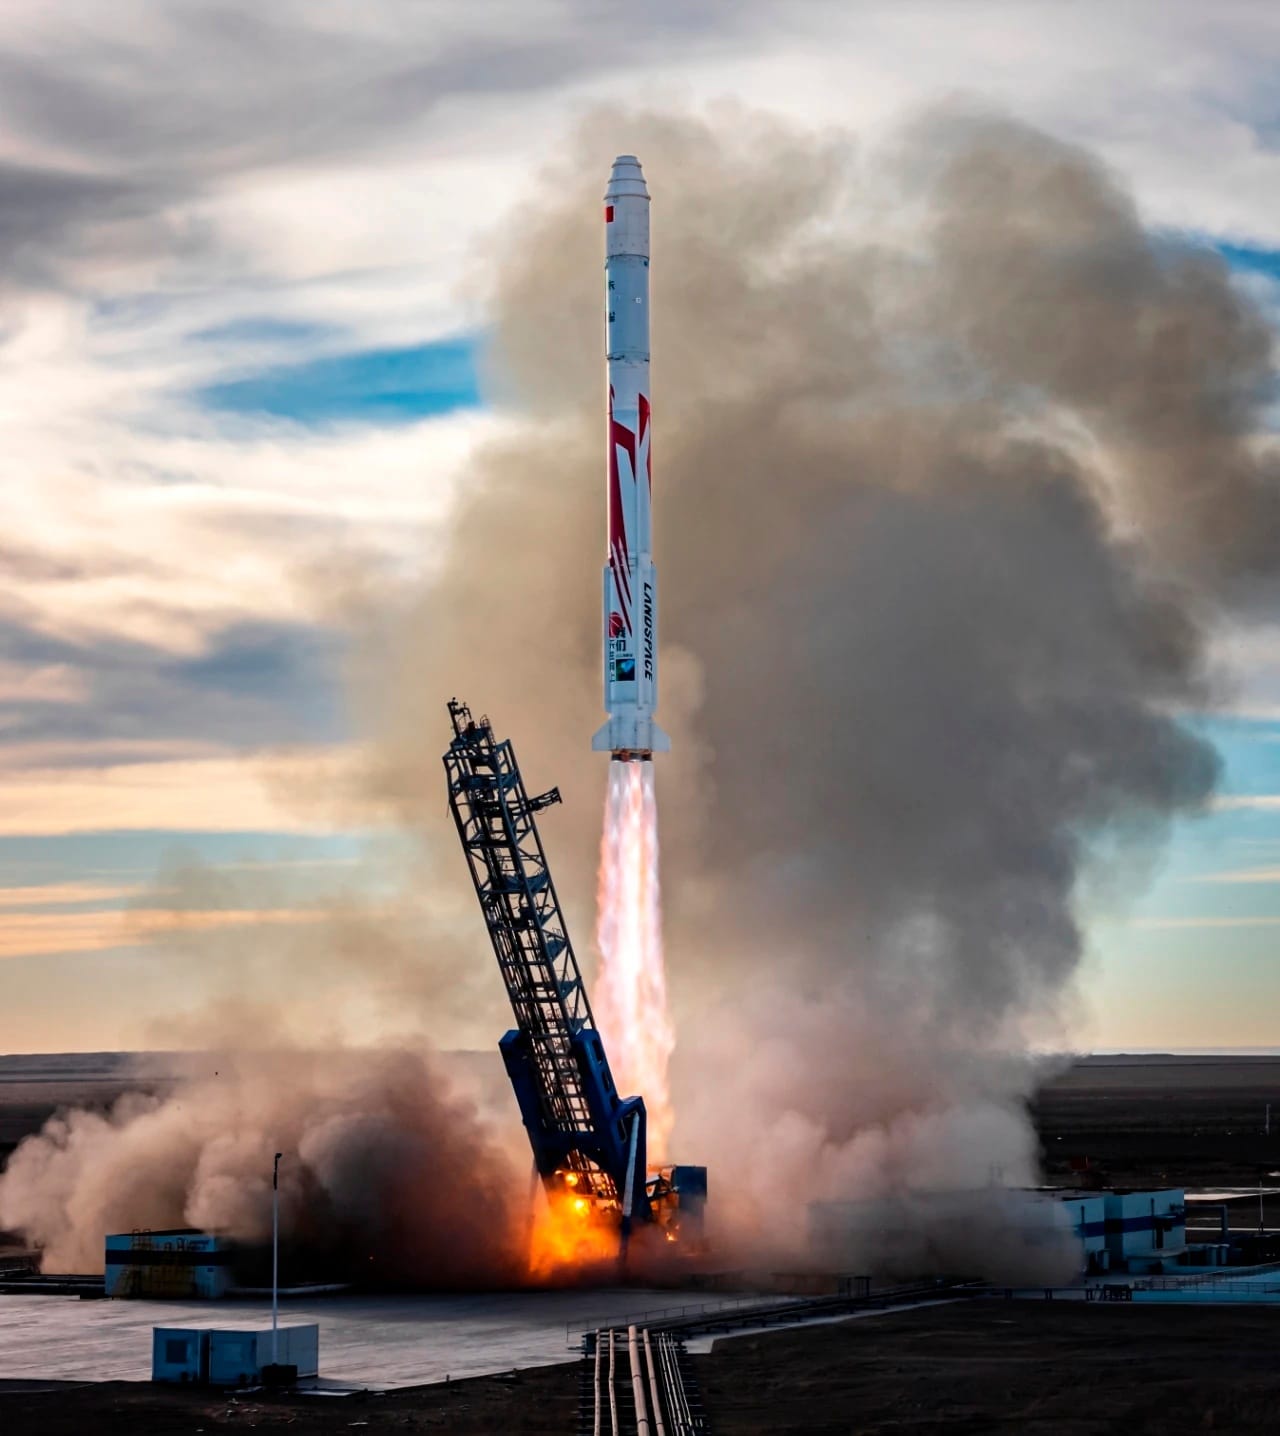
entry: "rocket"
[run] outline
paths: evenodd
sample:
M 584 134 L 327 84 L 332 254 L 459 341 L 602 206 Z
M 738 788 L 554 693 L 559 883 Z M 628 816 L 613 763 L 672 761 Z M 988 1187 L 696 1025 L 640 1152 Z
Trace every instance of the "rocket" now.
M 603 579 L 604 704 L 609 718 L 593 737 L 592 748 L 620 761 L 649 760 L 655 752 L 669 751 L 671 741 L 654 720 L 657 703 L 657 580 L 652 558 L 652 500 L 649 311 L 649 195 L 638 159 L 624 154 L 615 160 L 604 199 L 606 301 L 607 429 L 607 553 Z

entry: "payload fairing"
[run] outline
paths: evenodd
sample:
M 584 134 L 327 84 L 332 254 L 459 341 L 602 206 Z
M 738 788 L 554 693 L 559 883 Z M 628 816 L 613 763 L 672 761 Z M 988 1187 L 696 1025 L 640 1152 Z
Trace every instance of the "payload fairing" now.
M 633 155 L 616 158 L 605 197 L 606 351 L 608 388 L 607 463 L 608 554 L 604 573 L 603 624 L 604 700 L 609 719 L 592 739 L 592 750 L 609 752 L 615 761 L 646 760 L 670 748 L 670 739 L 656 723 L 658 602 L 651 533 L 652 492 L 649 321 L 649 196 L 639 162 Z

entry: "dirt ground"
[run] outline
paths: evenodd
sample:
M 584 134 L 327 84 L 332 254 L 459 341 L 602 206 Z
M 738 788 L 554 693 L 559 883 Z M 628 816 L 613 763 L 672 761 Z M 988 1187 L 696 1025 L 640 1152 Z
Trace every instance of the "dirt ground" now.
M 1267 1174 L 1280 1170 L 1280 1059 L 1266 1057 L 1116 1056 L 1088 1057 L 1048 1080 L 1031 1104 L 1047 1181 L 1068 1180 L 1086 1159 L 1094 1178 L 1103 1185 L 1249 1186 L 1262 1178 L 1267 1186 L 1280 1185 Z M 1265 1132 L 1267 1103 L 1272 1107 L 1271 1132 Z
M 32 1391 L 0 1381 L 0 1430 L 7 1436 L 161 1436 L 237 1431 L 286 1432 L 293 1436 L 321 1433 L 446 1431 L 456 1436 L 541 1436 L 545 1433 L 570 1436 L 577 1430 L 578 1367 L 572 1364 L 439 1385 L 348 1397 L 235 1396 L 185 1388 L 120 1382 Z
M 1006 1432 L 1027 1436 L 1155 1436 L 1159 1433 L 1275 1431 L 1280 1403 L 1280 1311 L 982 1300 L 824 1326 L 724 1340 L 695 1362 L 714 1436 L 888 1436 Z M 490 1378 L 353 1398 L 234 1397 L 122 1382 L 31 1393 L 0 1384 L 0 1430 L 17 1436 L 143 1435 L 250 1430 L 291 1433 L 445 1431 L 461 1436 L 523 1436 L 529 1432 L 570 1436 L 577 1430 L 578 1366 L 567 1365 Z
M 1037 1302 L 1020 1303 L 986 1300 L 804 1330 L 725 1340 L 697 1365 L 715 1435 L 873 1436 L 1011 1432 L 1026 1436 L 1092 1436 L 1096 1433 L 1274 1432 L 1280 1407 L 1280 1311 Z

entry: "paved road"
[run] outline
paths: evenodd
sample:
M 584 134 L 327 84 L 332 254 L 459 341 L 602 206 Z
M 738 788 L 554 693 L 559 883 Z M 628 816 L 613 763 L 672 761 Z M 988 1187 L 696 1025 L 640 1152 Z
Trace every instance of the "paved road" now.
M 670 1305 L 673 1293 L 630 1288 L 616 1289 L 423 1296 L 335 1296 L 282 1303 L 281 1323 L 318 1322 L 320 1327 L 320 1369 L 322 1377 L 363 1386 L 396 1387 L 574 1360 L 578 1352 L 567 1348 L 566 1331 L 610 1324 L 640 1309 Z M 0 1296 L 0 1379 L 143 1380 L 150 1378 L 151 1328 L 156 1325 L 252 1329 L 270 1325 L 270 1301 L 172 1302 L 80 1300 L 63 1296 Z

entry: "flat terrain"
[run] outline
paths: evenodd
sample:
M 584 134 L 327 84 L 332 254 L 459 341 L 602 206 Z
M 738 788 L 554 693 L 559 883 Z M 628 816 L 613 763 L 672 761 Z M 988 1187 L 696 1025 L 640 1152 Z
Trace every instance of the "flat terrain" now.
M 716 1342 L 709 1355 L 694 1358 L 714 1436 L 1013 1432 L 1062 1436 L 1099 1432 L 1268 1431 L 1280 1428 L 1280 1308 L 984 1300 Z M 0 1379 L 0 1431 L 7 1433 L 186 1433 L 244 1428 L 301 1432 L 446 1430 L 459 1434 L 575 1431 L 579 1375 L 565 1333 L 680 1301 L 678 1293 L 614 1292 L 487 1293 L 385 1297 L 364 1293 L 287 1304 L 284 1319 L 321 1322 L 321 1369 L 327 1378 L 394 1389 L 354 1397 L 243 1397 L 156 1388 L 146 1383 L 152 1324 L 258 1325 L 266 1314 L 262 1304 L 80 1302 L 62 1297 L 0 1297 Z M 1048 1181 L 1245 1191 L 1231 1206 L 1231 1227 L 1244 1231 L 1258 1224 L 1258 1183 L 1265 1187 L 1264 1224 L 1280 1230 L 1280 1153 L 1280 1058 L 1142 1057 L 1087 1058 L 1047 1079 L 1032 1104 Z M 0 1155 L 64 1102 L 106 1102 L 135 1081 L 121 1058 L 0 1060 Z M 77 1384 L 33 1393 L 11 1383 L 55 1377 Z M 1273 1105 L 1273 1134 L 1264 1131 L 1266 1103 Z
M 1232 1186 L 1280 1185 L 1280 1178 L 1267 1180 L 1269 1172 L 1280 1172 L 1280 1057 L 1096 1056 L 1081 1060 L 1044 1083 L 1031 1108 L 1040 1137 L 1047 1181 L 1064 1180 L 1085 1159 L 1102 1185 L 1133 1186 L 1152 1184 L 1184 1186 L 1188 1188 Z M 1266 1104 L 1272 1104 L 1272 1131 L 1265 1133 Z
M 1087 1433 L 1274 1432 L 1280 1393 L 1280 1311 L 981 1301 L 716 1343 L 710 1357 L 695 1359 L 715 1436 L 765 1436 L 765 1432 L 812 1436 L 1016 1432 L 1021 1436 L 1083 1436 Z
M 1280 1396 L 1280 1311 L 979 1301 L 785 1332 L 721 1340 L 695 1362 L 714 1436 L 946 1436 L 1006 1431 L 1024 1436 L 1274 1431 Z M 236 1397 L 122 1382 L 29 1394 L 0 1384 L 0 1428 L 17 1436 L 77 1436 L 81 1433 L 184 1433 L 250 1429 L 296 1433 L 446 1431 L 463 1436 L 576 1432 L 578 1369 L 573 1364 L 355 1398 Z
M 28 1393 L 0 1382 L 0 1429 L 15 1436 L 135 1436 L 188 1436 L 192 1433 L 247 1430 L 288 1433 L 292 1436 L 333 1432 L 351 1436 L 353 1428 L 377 1432 L 447 1431 L 455 1436 L 531 1436 L 534 1432 L 570 1436 L 577 1430 L 577 1368 L 563 1365 L 526 1372 L 388 1393 L 340 1397 L 238 1396 L 122 1382 Z
M 327 1378 L 360 1386 L 394 1387 L 538 1366 L 571 1359 L 582 1329 L 617 1322 L 642 1311 L 678 1305 L 682 1294 L 616 1287 L 612 1289 L 404 1295 L 355 1294 L 289 1300 L 281 1304 L 281 1323 L 319 1323 L 321 1372 Z M 259 1329 L 270 1325 L 270 1301 L 227 1300 L 218 1302 L 79 1300 L 73 1297 L 41 1295 L 0 1296 L 0 1377 L 25 1380 L 140 1381 L 150 1378 L 152 1329 L 156 1325 Z

